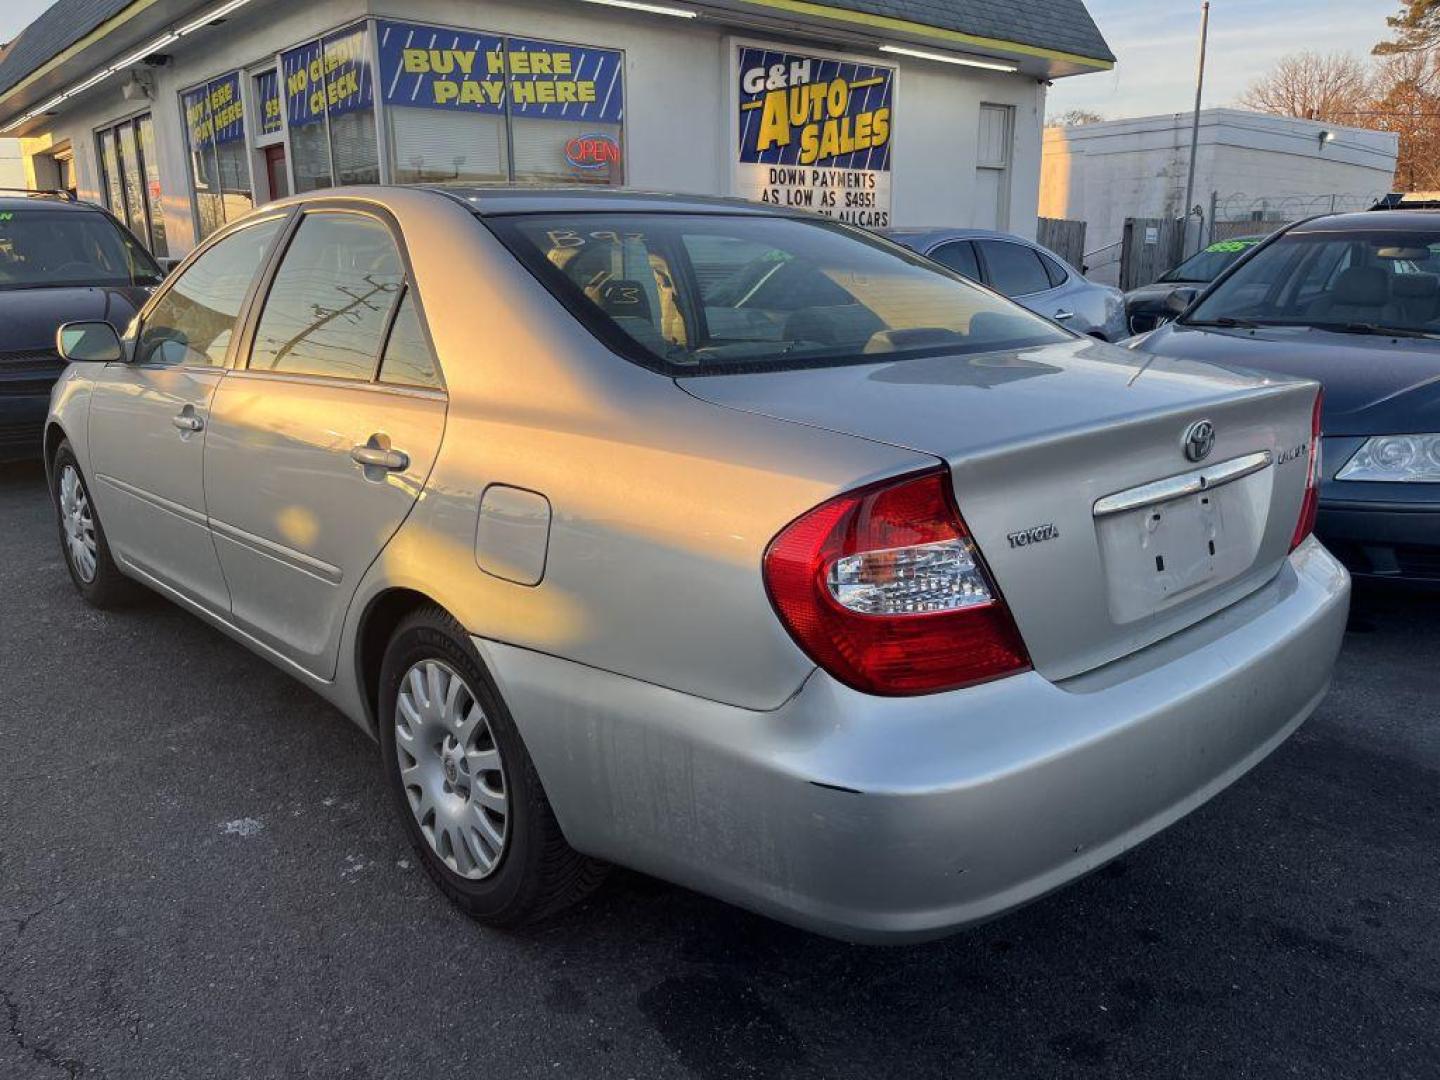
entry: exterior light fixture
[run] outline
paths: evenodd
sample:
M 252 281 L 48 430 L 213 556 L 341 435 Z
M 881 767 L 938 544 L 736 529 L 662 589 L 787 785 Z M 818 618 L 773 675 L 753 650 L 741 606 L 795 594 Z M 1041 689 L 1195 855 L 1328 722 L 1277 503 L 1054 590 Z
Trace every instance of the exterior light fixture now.
M 1327 130 L 1322 130 L 1318 135 L 1318 140 L 1322 150 L 1325 144 L 1335 141 L 1336 137 L 1335 131 Z
M 107 74 L 139 63 L 146 57 L 151 55 L 175 41 L 180 36 L 176 33 L 167 33 L 160 38 L 156 39 L 142 49 L 136 51 L 125 58 L 116 62 L 109 67 Z M 86 87 L 82 85 L 69 92 L 73 94 Z
M 639 0 L 584 0 L 590 3 L 645 12 L 653 14 L 684 18 L 698 18 L 698 13 L 691 10 L 643 2 Z
M 183 36 L 202 28 L 217 20 L 222 18 L 246 4 L 250 0 L 229 0 L 229 2 L 222 5 L 179 29 L 175 32 L 177 36 Z
M 1006 62 L 976 59 L 950 54 L 935 53 L 897 45 L 883 44 L 879 46 L 879 51 L 894 54 L 945 63 L 1011 73 L 1018 71 L 1017 65 Z

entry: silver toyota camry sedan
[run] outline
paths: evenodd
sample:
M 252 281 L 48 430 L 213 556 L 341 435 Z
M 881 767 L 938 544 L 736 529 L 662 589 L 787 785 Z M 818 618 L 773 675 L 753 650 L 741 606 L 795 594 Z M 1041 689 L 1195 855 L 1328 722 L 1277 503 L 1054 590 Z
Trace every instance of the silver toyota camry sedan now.
M 69 323 L 58 336 L 69 365 L 54 394 L 44 443 L 65 560 L 78 591 L 95 605 L 118 604 L 137 582 L 172 598 L 333 702 L 376 740 L 398 814 L 431 877 L 464 911 L 495 925 L 536 919 L 580 898 L 617 862 L 834 936 L 877 942 L 929 938 L 1018 906 L 1102 864 L 1196 808 L 1266 756 L 1304 720 L 1325 693 L 1346 617 L 1348 576 L 1309 534 L 1316 507 L 1317 385 L 1137 355 L 1068 332 L 894 244 L 838 223 L 726 201 L 639 194 L 375 187 L 326 191 L 272 205 L 226 227 L 192 253 L 120 336 L 106 323 Z

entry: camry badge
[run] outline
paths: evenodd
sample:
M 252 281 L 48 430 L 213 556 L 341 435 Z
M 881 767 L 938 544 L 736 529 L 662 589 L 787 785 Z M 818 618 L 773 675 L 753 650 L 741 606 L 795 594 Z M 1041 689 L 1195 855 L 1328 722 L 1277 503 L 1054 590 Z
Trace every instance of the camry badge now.
M 1215 442 L 1215 426 L 1209 419 L 1195 421 L 1186 429 L 1182 439 L 1182 445 L 1186 458 L 1193 462 L 1200 462 L 1209 455 Z

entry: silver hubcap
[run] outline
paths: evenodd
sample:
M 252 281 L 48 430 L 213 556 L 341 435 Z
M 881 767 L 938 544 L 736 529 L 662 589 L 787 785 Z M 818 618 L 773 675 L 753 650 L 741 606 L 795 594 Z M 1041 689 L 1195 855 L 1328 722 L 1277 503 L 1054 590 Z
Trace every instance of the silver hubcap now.
M 97 562 L 94 522 L 90 505 L 76 467 L 67 464 L 62 471 L 60 479 L 60 510 L 65 542 L 71 564 L 84 582 L 89 583 L 94 580 Z
M 448 664 L 428 658 L 413 665 L 402 679 L 396 702 L 395 737 L 401 780 L 414 816 L 429 845 L 453 872 L 470 879 L 481 879 L 493 871 L 502 856 L 508 833 L 508 788 L 503 761 L 488 720 L 465 682 Z

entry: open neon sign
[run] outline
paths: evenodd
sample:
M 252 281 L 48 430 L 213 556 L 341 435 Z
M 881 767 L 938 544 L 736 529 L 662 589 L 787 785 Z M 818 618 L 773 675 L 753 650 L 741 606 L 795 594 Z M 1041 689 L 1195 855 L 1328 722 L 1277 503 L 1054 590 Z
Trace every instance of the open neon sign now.
M 613 164 L 618 164 L 621 159 L 621 150 L 617 141 L 611 136 L 601 133 L 593 133 L 573 137 L 566 142 L 564 150 L 566 160 L 572 167 L 589 170 L 601 169 Z

